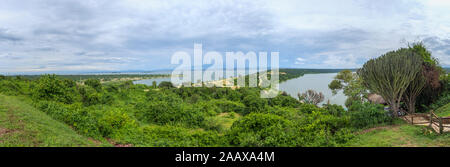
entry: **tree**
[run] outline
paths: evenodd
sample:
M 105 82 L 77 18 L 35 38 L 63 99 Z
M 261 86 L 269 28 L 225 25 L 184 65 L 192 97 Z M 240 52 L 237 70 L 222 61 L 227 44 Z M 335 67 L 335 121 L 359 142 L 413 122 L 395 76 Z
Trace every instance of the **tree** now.
M 172 83 L 167 81 L 164 81 L 159 84 L 159 88 L 173 88 L 174 87 Z
M 417 97 L 422 91 L 425 86 L 426 82 L 424 75 L 423 74 L 421 69 L 420 72 L 416 75 L 415 79 L 411 82 L 410 83 L 403 96 L 405 96 L 403 98 L 407 105 L 406 105 L 409 112 L 410 113 L 415 113 L 415 109 L 416 99 Z
M 412 51 L 416 54 L 421 57 L 423 61 L 422 63 L 422 67 L 420 71 L 417 75 L 415 79 L 410 83 L 405 93 L 403 98 L 406 103 L 407 108 L 410 113 L 415 113 L 416 109 L 416 102 L 418 97 L 423 91 L 425 87 L 431 88 L 433 90 L 440 87 L 439 78 L 439 71 L 437 67 L 438 62 L 431 54 L 422 43 L 414 43 L 407 48 Z M 431 97 L 426 97 L 427 99 L 431 99 Z
M 155 81 L 152 82 L 152 87 L 155 88 L 157 88 L 157 82 Z
M 101 80 L 95 79 L 86 79 L 88 80 L 84 81 L 84 84 L 93 88 L 98 92 L 100 92 L 102 89 L 102 85 L 100 81 Z
M 321 92 L 317 92 L 313 90 L 308 90 L 304 93 L 298 94 L 298 96 L 299 100 L 309 104 L 313 104 L 316 105 L 324 100 L 324 96 Z
M 336 75 L 334 79 L 328 86 L 332 91 L 334 96 L 339 90 L 343 90 L 343 94 L 347 96 L 348 97 L 345 103 L 345 104 L 348 108 L 354 101 L 358 101 L 365 102 L 365 99 L 367 99 L 367 89 L 363 86 L 361 78 L 359 77 L 357 73 L 353 73 L 352 71 L 348 70 L 343 70 Z
M 402 97 L 411 82 L 416 78 L 418 73 L 420 73 L 422 66 L 422 61 L 421 57 L 416 54 L 412 51 L 408 49 L 403 48 L 398 50 L 389 52 L 377 58 L 367 61 L 363 66 L 358 72 L 358 75 L 362 78 L 364 86 L 366 86 L 369 90 L 382 96 L 390 106 L 394 117 L 397 117 Z

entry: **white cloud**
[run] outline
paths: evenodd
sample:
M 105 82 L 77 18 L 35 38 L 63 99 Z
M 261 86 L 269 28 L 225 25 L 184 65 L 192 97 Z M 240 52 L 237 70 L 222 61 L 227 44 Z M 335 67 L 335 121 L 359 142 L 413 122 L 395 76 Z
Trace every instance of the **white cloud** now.
M 280 51 L 280 59 L 296 61 L 281 61 L 281 67 L 304 67 L 319 68 L 358 67 L 368 59 L 378 56 L 390 50 L 406 46 L 406 42 L 421 40 L 437 37 L 442 41 L 430 47 L 434 55 L 440 59 L 443 65 L 450 66 L 449 51 L 439 46 L 447 46 L 450 38 L 450 3 L 446 1 L 431 0 L 427 1 L 397 1 L 383 0 L 377 1 L 343 0 L 302 1 L 279 0 L 275 1 L 267 0 L 249 1 L 227 0 L 209 1 L 205 0 L 179 1 L 154 0 L 150 1 L 132 0 L 106 0 L 86 1 L 68 0 L 64 1 L 54 0 L 29 0 L 25 3 L 12 0 L 3 0 L 0 9 L 0 56 L 0 73 L 4 71 L 27 71 L 42 67 L 53 67 L 40 69 L 55 70 L 77 70 L 81 69 L 114 70 L 147 70 L 170 67 L 170 55 L 179 50 L 192 52 L 193 43 L 202 43 L 205 49 L 222 51 Z M 88 57 L 79 53 L 92 53 Z
M 298 57 L 295 62 L 295 64 L 299 64 L 302 65 L 300 64 L 305 64 L 306 60 L 302 58 Z

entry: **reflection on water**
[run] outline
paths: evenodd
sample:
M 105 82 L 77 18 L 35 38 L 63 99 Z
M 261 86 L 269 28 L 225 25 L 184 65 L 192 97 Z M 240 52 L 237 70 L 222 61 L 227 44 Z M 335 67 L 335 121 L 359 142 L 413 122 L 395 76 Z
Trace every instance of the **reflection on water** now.
M 318 92 L 322 92 L 325 96 L 325 100 L 319 105 L 326 103 L 329 99 L 331 104 L 336 104 L 341 105 L 345 108 L 345 103 L 346 97 L 341 91 L 337 94 L 333 96 L 331 91 L 328 87 L 328 85 L 338 73 L 325 73 L 323 74 L 305 74 L 304 76 L 286 81 L 280 84 L 280 91 L 284 91 L 293 97 L 298 98 L 296 94 L 305 92 L 309 89 L 311 89 Z

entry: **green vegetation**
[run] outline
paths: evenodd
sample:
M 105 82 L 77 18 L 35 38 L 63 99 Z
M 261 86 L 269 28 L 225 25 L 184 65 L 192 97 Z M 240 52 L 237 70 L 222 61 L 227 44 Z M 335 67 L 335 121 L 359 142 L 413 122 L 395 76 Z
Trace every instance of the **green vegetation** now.
M 447 104 L 435 110 L 435 112 L 438 116 L 445 117 L 450 117 L 450 103 Z
M 341 146 L 362 147 L 444 147 L 448 147 L 450 142 L 450 134 L 439 135 L 433 132 L 430 128 L 423 126 L 416 126 L 408 124 L 403 122 L 392 126 L 383 126 L 375 128 L 370 129 L 363 131 L 349 142 Z
M 328 86 L 332 91 L 334 95 L 337 94 L 337 91 L 343 90 L 343 94 L 347 96 L 348 97 L 345 103 L 346 108 L 347 107 L 351 107 L 352 103 L 359 101 L 360 102 L 364 102 L 367 97 L 368 93 L 367 88 L 364 87 L 362 81 L 361 77 L 359 77 L 357 73 L 353 73 L 352 71 L 348 70 L 344 70 L 342 71 L 341 71 L 336 75 L 334 79 Z
M 394 110 L 404 109 L 406 104 L 403 94 L 421 72 L 426 81 L 424 90 L 417 94 L 417 103 L 408 107 L 426 105 L 423 109 L 434 109 L 441 117 L 449 114 L 449 100 L 450 80 L 447 73 L 442 75 L 437 62 L 428 67 L 423 59 L 412 48 L 390 52 L 375 60 L 371 60 L 356 74 L 348 70 L 340 72 L 329 86 L 333 91 L 343 90 L 348 97 L 346 110 L 341 106 L 328 104 L 317 106 L 324 98 L 320 92 L 311 91 L 303 94 L 299 100 L 281 92 L 274 98 L 266 99 L 260 97 L 261 88 L 240 87 L 236 88 L 202 87 L 175 87 L 169 82 L 154 83 L 150 86 L 135 84 L 129 79 L 104 82 L 98 78 L 86 78 L 82 82 L 62 76 L 45 75 L 32 79 L 24 77 L 0 76 L 0 146 L 111 146 L 115 145 L 128 146 L 163 146 L 167 147 L 180 146 L 203 146 L 207 147 L 218 146 L 256 146 L 260 147 L 279 146 L 293 147 L 302 146 L 448 146 L 448 135 L 436 136 L 430 129 L 403 124 L 380 104 L 368 103 L 367 93 L 381 93 L 391 104 L 395 103 Z M 307 73 L 325 72 L 328 70 L 288 69 L 280 69 L 280 79 L 285 80 L 301 76 Z M 422 103 L 424 99 L 431 99 L 426 103 Z M 413 48 L 421 51 L 420 47 Z
M 138 80 L 155 78 L 160 77 L 167 77 L 171 75 L 163 74 L 122 74 L 118 73 L 116 74 L 96 74 L 76 75 L 59 75 L 60 78 L 67 79 L 75 81 L 80 82 L 90 79 L 95 79 L 99 80 L 103 82 L 115 81 L 134 80 Z M 16 77 L 31 80 L 39 79 L 41 75 L 19 75 Z
M 67 125 L 54 120 L 47 115 L 37 110 L 28 104 L 21 98 L 0 95 L 0 146 L 24 146 L 28 147 L 45 146 L 108 146 L 108 144 L 103 144 L 102 142 L 93 140 L 78 134 Z
M 390 123 L 391 119 L 386 112 L 380 110 L 381 106 L 366 103 L 353 107 L 354 113 L 346 112 L 341 106 L 331 105 L 320 107 L 313 104 L 302 103 L 294 98 L 285 94 L 279 94 L 276 98 L 266 99 L 259 97 L 260 88 L 251 88 L 245 87 L 236 89 L 211 87 L 187 87 L 175 88 L 166 83 L 162 84 L 157 88 L 145 85 L 135 85 L 131 82 L 118 82 L 103 84 L 96 80 L 86 80 L 84 84 L 76 84 L 72 81 L 53 75 L 44 75 L 35 80 L 20 79 L 12 77 L 3 78 L 0 83 L 14 83 L 12 87 L 5 87 L 1 94 L 12 94 L 9 89 L 24 90 L 18 95 L 26 99 L 22 102 L 30 106 L 30 110 L 39 111 L 44 115 L 69 126 L 79 134 L 97 141 L 107 141 L 111 143 L 132 146 L 335 146 L 345 143 L 354 137 L 353 133 L 359 129 L 373 126 L 379 123 Z M 360 119 L 361 115 L 378 115 L 376 120 L 366 119 Z
M 368 88 L 369 90 L 382 96 L 384 100 L 388 103 L 393 111 L 393 115 L 397 117 L 400 108 L 400 104 L 403 96 L 410 83 L 416 78 L 421 71 L 422 65 L 422 61 L 421 57 L 411 50 L 402 48 L 398 50 L 389 52 L 377 58 L 370 60 L 364 64 L 362 68 L 358 71 L 358 75 L 362 78 L 364 86 Z

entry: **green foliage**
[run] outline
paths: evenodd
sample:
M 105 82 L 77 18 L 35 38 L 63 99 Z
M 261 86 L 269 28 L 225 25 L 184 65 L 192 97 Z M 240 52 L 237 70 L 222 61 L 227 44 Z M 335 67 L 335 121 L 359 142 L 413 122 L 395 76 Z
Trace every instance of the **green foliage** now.
M 127 114 L 126 112 L 116 109 L 108 111 L 105 113 L 103 113 L 103 115 L 99 120 L 99 130 L 102 135 L 107 137 L 111 137 L 115 135 L 120 135 L 119 131 L 120 132 L 132 129 L 139 127 L 138 126 L 134 119 Z
M 258 147 L 267 146 L 287 146 L 292 145 L 294 141 L 289 139 L 293 138 L 293 133 L 290 133 L 292 125 L 293 123 L 277 115 L 267 114 L 253 113 L 244 117 L 240 120 L 234 123 L 230 131 L 227 135 L 230 139 L 231 144 L 235 145 L 244 146 L 254 146 Z
M 45 75 L 41 78 L 32 81 L 22 78 L 8 78 L 0 80 L 0 84 L 16 85 L 10 88 L 0 87 L 0 90 L 21 90 L 20 94 L 32 100 L 35 107 L 50 117 L 71 127 L 80 134 L 102 141 L 108 140 L 115 144 L 123 144 L 135 146 L 337 146 L 350 140 L 354 137 L 353 132 L 360 128 L 364 128 L 382 122 L 376 112 L 381 112 L 380 108 L 372 107 L 353 107 L 351 112 L 346 111 L 339 105 L 326 105 L 319 107 L 312 104 L 303 104 L 285 93 L 281 93 L 277 97 L 270 99 L 259 98 L 260 88 L 245 88 L 189 87 L 173 88 L 165 87 L 158 89 L 143 85 L 134 85 L 132 81 L 101 83 L 95 79 L 85 81 L 85 85 L 66 79 L 61 79 L 53 75 Z M 352 124 L 350 120 L 359 120 L 365 118 L 365 123 Z M 357 113 L 361 110 L 370 111 Z
M 99 92 L 102 90 L 102 83 L 101 85 L 100 80 L 96 79 L 86 79 L 88 80 L 84 81 L 84 84 L 94 89 Z
M 300 104 L 298 100 L 286 94 L 280 94 L 274 98 L 270 98 L 268 102 L 269 105 L 272 106 L 290 107 L 298 107 Z
M 314 112 L 319 112 L 323 111 L 323 108 L 320 108 L 313 104 L 312 104 L 305 103 L 301 105 L 299 111 L 302 113 L 310 114 Z
M 0 147 L 68 147 L 103 146 L 111 146 L 109 145 L 105 145 L 99 141 L 99 143 L 95 143 L 87 137 L 81 135 L 67 125 L 60 121 L 53 119 L 48 115 L 38 110 L 29 104 L 28 99 L 21 97 L 17 97 L 0 95 L 0 127 L 1 131 L 0 138 Z
M 382 96 L 384 100 L 386 100 L 391 107 L 393 111 L 393 116 L 397 116 L 399 110 L 401 99 L 410 82 L 414 80 L 422 68 L 422 58 L 410 50 L 402 48 L 396 51 L 392 51 L 385 54 L 380 57 L 367 61 L 363 66 L 358 72 L 358 75 L 362 78 L 365 88 L 366 86 L 369 90 Z
M 33 98 L 37 100 L 53 100 L 69 104 L 75 101 L 76 96 L 74 93 L 76 89 L 73 84 L 74 83 L 68 82 L 63 82 L 59 79 L 58 79 L 56 75 L 43 75 L 35 84 L 33 88 Z
M 383 106 L 378 104 L 366 103 L 356 102 L 350 106 L 349 111 L 351 117 L 351 121 L 352 127 L 358 128 L 362 128 L 369 127 L 384 123 L 391 123 L 393 119 L 392 118 L 387 112 L 383 110 Z
M 80 86 L 79 91 L 81 97 L 81 101 L 87 106 L 98 104 L 100 103 L 101 98 L 101 94 L 97 92 L 94 88 L 90 87 L 81 87 Z
M 229 113 L 233 112 L 243 114 L 245 110 L 246 106 L 245 105 L 241 103 L 228 100 L 222 99 L 224 100 L 220 99 L 222 100 L 215 100 L 211 102 L 213 103 L 212 105 L 216 106 L 218 109 L 219 110 L 218 113 Z
M 266 99 L 261 98 L 254 95 L 248 95 L 250 96 L 245 96 L 243 100 L 242 101 L 245 106 L 246 106 L 245 109 L 244 113 L 240 113 L 244 115 L 255 112 L 255 113 L 262 112 L 266 109 L 267 101 Z
M 160 88 L 174 88 L 173 84 L 172 83 L 167 81 L 165 81 L 161 82 L 158 86 Z
M 347 96 L 348 97 L 345 103 L 345 106 L 348 107 L 355 101 L 365 101 L 367 98 L 367 90 L 363 85 L 361 77 L 349 70 L 343 70 L 336 75 L 334 79 L 328 86 L 332 91 L 334 95 L 337 94 L 337 91 L 343 90 L 343 94 Z
M 408 48 L 409 49 L 416 53 L 416 54 L 421 56 L 424 63 L 426 63 L 433 66 L 438 64 L 438 60 L 432 56 L 430 51 L 428 51 L 424 44 L 421 42 L 417 42 L 409 45 Z
M 15 82 L 14 80 L 7 79 L 4 79 L 0 80 L 0 92 L 6 95 L 19 95 L 25 93 L 22 90 L 22 88 L 19 82 Z
M 325 105 L 324 108 L 326 112 L 326 113 L 330 114 L 334 116 L 338 116 L 339 117 L 345 115 L 346 113 L 345 109 L 342 106 L 334 104 L 328 104 L 330 105 Z

